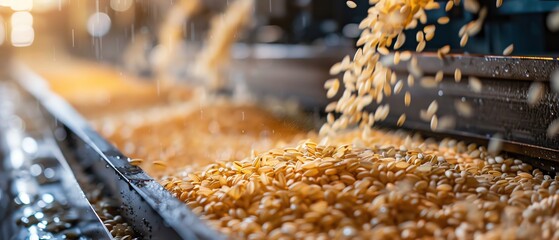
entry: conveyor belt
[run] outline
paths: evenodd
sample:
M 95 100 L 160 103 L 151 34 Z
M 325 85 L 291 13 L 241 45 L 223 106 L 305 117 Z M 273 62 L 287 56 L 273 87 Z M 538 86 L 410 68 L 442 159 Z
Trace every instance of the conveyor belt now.
M 62 153 L 68 160 L 73 172 L 80 172 L 85 171 L 96 176 L 98 181 L 102 182 L 114 200 L 118 201 L 122 209 L 121 213 L 127 221 L 142 238 L 151 239 L 219 239 L 224 238 L 209 228 L 183 203 L 173 196 L 158 183 L 139 168 L 129 164 L 126 157 L 91 128 L 83 118 L 68 104 L 61 98 L 49 91 L 42 78 L 20 64 L 15 71 L 15 75 L 24 88 L 32 94 L 40 104 L 39 107 L 55 133 L 58 137 L 57 142 L 62 149 Z
M 548 81 L 549 74 L 559 66 L 558 60 L 547 58 L 520 58 L 454 55 L 442 62 L 433 55 L 425 54 L 419 57 L 420 66 L 426 74 L 433 74 L 442 68 L 448 76 L 438 88 L 430 89 L 420 88 L 418 81 L 413 88 L 404 89 L 400 95 L 389 97 L 386 101 L 391 104 L 391 111 L 387 120 L 381 125 L 393 128 L 399 115 L 406 110 L 408 118 L 403 128 L 436 136 L 449 136 L 462 139 L 485 142 L 496 132 L 504 133 L 504 150 L 535 158 L 534 166 L 539 166 L 538 158 L 553 161 L 559 161 L 559 139 L 544 137 L 547 125 L 559 115 L 558 93 L 547 92 L 541 105 L 535 108 L 528 108 L 525 100 L 528 87 L 532 81 Z M 218 239 L 223 237 L 209 228 L 181 202 L 167 192 L 153 179 L 137 167 L 133 167 L 126 161 L 126 157 L 88 126 L 87 122 L 62 99 L 46 90 L 43 79 L 21 66 L 16 69 L 16 77 L 28 91 L 38 99 L 45 114 L 50 120 L 55 132 L 64 133 L 58 142 L 63 149 L 64 156 L 75 166 L 74 171 L 90 171 L 99 177 L 125 209 L 125 216 L 139 233 L 148 238 Z M 439 103 L 439 114 L 456 116 L 456 128 L 434 133 L 430 131 L 429 123 L 419 119 L 419 110 L 428 106 L 436 98 Z M 463 99 L 475 107 L 475 116 L 468 119 L 460 118 L 454 109 L 452 102 Z M 468 89 L 466 80 L 468 75 L 480 76 L 484 86 L 482 93 L 474 93 Z M 412 91 L 413 105 L 407 109 L 403 105 L 403 93 L 407 90 Z M 458 65 L 462 69 L 464 81 L 455 85 L 452 75 Z M 407 75 L 407 68 L 405 64 L 394 66 L 401 80 Z M 302 89 L 310 95 L 315 95 L 320 89 Z M 308 94 L 298 92 L 303 99 Z

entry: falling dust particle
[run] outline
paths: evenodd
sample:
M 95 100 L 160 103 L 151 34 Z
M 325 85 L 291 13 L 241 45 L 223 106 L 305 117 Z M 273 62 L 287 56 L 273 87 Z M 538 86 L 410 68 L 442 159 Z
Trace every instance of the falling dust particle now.
M 460 101 L 461 100 L 456 100 L 455 103 L 455 108 L 460 116 L 461 116 L 469 118 L 473 116 L 473 109 L 469 103 Z
M 442 116 L 438 121 L 438 127 L 437 125 L 439 131 L 444 130 L 451 130 L 455 128 L 456 122 L 455 118 L 452 116 Z
M 552 138 L 556 137 L 559 133 L 559 119 L 557 119 L 550 123 L 547 129 L 547 136 L 548 138 Z
M 559 70 L 555 70 L 551 75 L 551 77 L 550 81 L 551 87 L 554 92 L 559 93 Z
M 427 76 L 429 77 L 425 77 L 421 78 L 420 85 L 424 88 L 436 88 L 438 85 L 438 83 L 434 77 L 433 77 Z
M 556 9 L 555 11 L 549 14 L 546 20 L 547 26 L 550 31 L 554 32 L 559 31 L 559 9 Z
M 477 93 L 481 93 L 482 89 L 482 85 L 481 80 L 476 77 L 471 76 L 470 78 L 469 76 L 469 86 L 471 90 Z

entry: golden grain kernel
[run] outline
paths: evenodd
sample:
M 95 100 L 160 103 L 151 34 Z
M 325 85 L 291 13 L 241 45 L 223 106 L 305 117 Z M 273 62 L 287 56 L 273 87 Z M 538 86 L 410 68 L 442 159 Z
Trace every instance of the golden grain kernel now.
M 441 82 L 443 80 L 444 76 L 444 72 L 441 70 L 437 72 L 435 76 L 435 81 L 437 82 Z
M 441 17 L 437 20 L 437 24 L 438 23 L 442 25 L 449 23 L 450 19 L 448 17 L 444 16 L 445 17 Z
M 128 161 L 131 165 L 136 166 L 138 166 L 144 162 L 144 160 L 142 159 L 129 159 Z
M 436 115 L 433 115 L 430 122 L 430 127 L 432 131 L 436 131 L 438 126 L 438 119 Z
M 462 47 L 466 46 L 467 43 L 469 38 L 469 36 L 466 32 L 466 34 L 463 34 L 460 40 L 460 46 Z
M 400 48 L 405 42 L 406 38 L 404 33 L 399 33 L 397 37 L 396 41 L 394 45 L 394 48 L 395 50 Z
M 402 61 L 407 61 L 411 59 L 412 57 L 412 55 L 410 51 L 403 51 L 402 53 L 401 51 L 400 57 Z
M 380 54 L 385 55 L 389 55 L 390 51 L 385 47 L 379 47 L 377 50 Z
M 422 52 L 426 46 L 426 41 L 420 41 L 417 46 L 416 48 L 416 52 Z
M 428 116 L 432 116 L 437 112 L 438 108 L 438 102 L 435 100 L 433 100 L 430 104 L 427 109 L 427 114 Z
M 503 1 L 504 0 L 496 0 L 496 7 L 498 8 L 502 5 Z
M 448 184 L 440 184 L 442 185 L 438 185 L 436 188 L 436 190 L 441 191 L 445 191 L 447 192 L 452 191 L 452 186 Z
M 424 41 L 424 32 L 422 31 L 418 31 L 416 34 L 416 40 L 418 43 Z
M 315 176 L 320 172 L 316 169 L 310 169 L 306 171 L 303 174 L 304 176 L 311 177 Z
M 165 168 L 167 167 L 167 163 L 166 163 L 162 161 L 153 161 L 153 165 L 160 168 Z
M 397 126 L 399 126 L 399 127 L 403 125 L 406 119 L 406 116 L 404 112 L 398 119 L 397 122 Z
M 409 76 L 408 74 L 407 81 L 409 87 L 413 87 L 415 82 L 415 80 L 414 76 L 410 74 Z
M 454 4 L 454 2 L 452 1 L 448 1 L 445 6 L 445 11 L 447 11 L 447 12 L 451 10 L 453 8 Z
M 404 100 L 405 106 L 409 106 L 411 102 L 411 95 L 409 91 L 406 91 L 404 98 Z
M 506 47 L 503 51 L 503 55 L 507 56 L 511 54 L 512 54 L 512 53 L 514 49 L 514 44 L 510 44 L 510 45 Z
M 454 76 L 455 82 L 460 82 L 462 78 L 462 74 L 460 69 L 456 68 L 458 69 L 455 69 Z
M 477 193 L 484 194 L 488 192 L 487 188 L 483 187 L 477 187 L 475 190 Z
M 346 5 L 350 8 L 352 8 L 352 9 L 357 7 L 357 4 L 355 2 L 351 1 L 346 1 Z

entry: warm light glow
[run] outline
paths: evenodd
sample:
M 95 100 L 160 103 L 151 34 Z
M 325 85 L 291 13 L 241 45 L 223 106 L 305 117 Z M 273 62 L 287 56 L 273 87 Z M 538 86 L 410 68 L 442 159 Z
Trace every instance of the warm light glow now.
M 2 17 L 0 15 L 0 46 L 3 45 L 4 41 L 5 41 L 5 37 L 6 33 L 5 32 L 4 21 Z
M 11 0 L 11 6 L 12 10 L 17 11 L 30 11 L 33 7 L 33 0 Z
M 16 28 L 12 29 L 11 36 L 11 41 L 13 46 L 18 47 L 24 47 L 29 46 L 33 43 L 34 39 L 34 31 L 32 27 L 30 26 L 19 26 Z
M 97 12 L 97 13 L 92 14 L 89 18 L 87 22 L 87 29 L 90 35 L 91 35 L 95 37 L 101 37 L 108 33 L 111 27 L 111 21 L 110 17 L 106 14 L 101 12 Z
M 123 12 L 129 9 L 132 5 L 134 1 L 132 0 L 111 0 L 110 3 L 111 8 L 116 11 L 121 12 Z
M 10 7 L 11 5 L 11 0 L 0 0 L 0 7 Z
M 33 0 L 33 11 L 43 12 L 55 9 L 58 9 L 61 5 L 65 3 L 65 1 L 63 0 Z
M 33 26 L 33 16 L 28 12 L 16 12 L 12 14 L 11 19 L 11 24 L 12 28 L 16 28 L 19 26 Z

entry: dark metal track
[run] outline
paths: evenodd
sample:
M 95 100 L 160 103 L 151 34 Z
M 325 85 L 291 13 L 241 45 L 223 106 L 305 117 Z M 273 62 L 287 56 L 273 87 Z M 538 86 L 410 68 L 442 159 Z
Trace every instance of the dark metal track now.
M 134 228 L 144 239 L 222 239 L 223 237 L 208 227 L 193 213 L 188 209 L 187 205 L 181 202 L 167 191 L 158 183 L 139 168 L 129 164 L 126 157 L 91 128 L 85 120 L 68 104 L 64 100 L 48 90 L 43 79 L 22 65 L 18 65 L 14 73 L 15 77 L 37 100 L 52 129 L 56 136 L 64 156 L 70 161 L 72 170 L 76 172 L 86 170 L 95 175 L 106 186 L 110 193 L 121 205 L 124 210 L 122 214 Z

